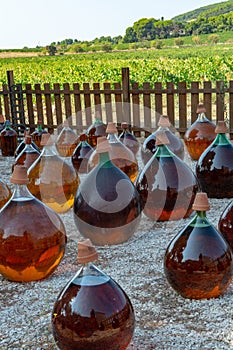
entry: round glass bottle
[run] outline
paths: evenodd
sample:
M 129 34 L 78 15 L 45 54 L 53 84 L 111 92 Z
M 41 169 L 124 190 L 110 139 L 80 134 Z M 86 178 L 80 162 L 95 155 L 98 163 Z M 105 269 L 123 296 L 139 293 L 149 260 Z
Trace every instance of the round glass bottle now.
M 206 117 L 206 110 L 203 104 L 199 104 L 197 108 L 197 118 L 195 122 L 186 130 L 184 137 L 184 141 L 188 152 L 192 160 L 197 161 L 206 148 L 212 143 L 216 136 L 215 129 L 216 125 Z
M 75 131 L 70 128 L 68 120 L 66 119 L 63 123 L 63 127 L 56 140 L 55 144 L 58 154 L 62 157 L 71 157 L 78 143 L 78 137 Z
M 12 166 L 12 171 L 13 173 L 14 166 L 17 165 L 23 165 L 28 169 L 35 161 L 40 155 L 40 151 L 31 145 L 32 139 L 30 135 L 26 135 L 25 138 L 25 146 L 21 152 L 20 152 L 16 158 L 14 163 Z
M 95 121 L 89 126 L 86 133 L 88 137 L 88 142 L 94 149 L 96 146 L 98 137 L 105 136 L 106 136 L 106 131 L 107 125 L 102 121 L 99 113 L 96 113 Z
M 28 170 L 29 181 L 28 188 L 33 195 L 58 213 L 63 213 L 68 211 L 73 205 L 75 196 L 79 183 L 79 179 L 78 175 L 73 167 L 73 165 L 68 163 L 56 153 L 53 137 L 48 133 L 46 134 L 42 134 L 42 138 L 41 143 L 44 147 L 40 155 Z
M 18 155 L 22 152 L 26 145 L 26 136 L 30 136 L 30 134 L 29 129 L 25 129 L 24 134 L 24 138 L 18 145 L 15 151 L 14 157 L 17 158 Z M 39 152 L 41 151 L 39 149 L 36 145 L 32 140 L 32 137 L 31 139 L 31 146 Z
M 83 265 L 74 277 L 67 284 L 60 293 L 55 303 L 52 313 L 52 332 L 57 345 L 60 350 L 88 350 L 101 350 L 105 349 L 118 350 L 126 350 L 132 338 L 135 326 L 135 319 L 133 307 L 128 296 L 120 286 L 110 277 L 97 268 L 92 262 L 98 258 L 97 254 L 89 239 L 78 243 L 78 262 Z
M 230 141 L 225 134 L 228 132 L 226 125 L 224 121 L 218 121 L 215 131 L 217 135 L 214 140 L 201 155 L 199 159 L 196 164 L 196 174 L 200 184 L 201 190 L 204 192 L 206 192 L 209 198 L 233 198 L 233 146 Z
M 80 233 L 83 237 L 88 238 L 96 245 L 107 245 L 118 244 L 128 240 L 134 233 L 137 228 L 140 221 L 142 205 L 140 196 L 137 191 L 134 185 L 126 174 L 113 164 L 109 156 L 110 145 L 105 137 L 98 138 L 97 148 L 97 152 L 99 156 L 99 162 L 95 168 L 89 173 L 80 185 L 75 198 L 74 207 L 74 217 L 75 223 Z
M 1 146 L 2 156 L 14 156 L 18 143 L 17 138 L 17 133 L 11 126 L 11 124 L 9 120 L 6 120 L 5 123 L 5 128 L 1 131 L 0 135 L 1 141 Z
M 135 185 L 142 198 L 144 205 L 144 214 L 151 219 L 157 221 L 177 220 L 188 217 L 192 211 L 192 206 L 198 187 L 196 176 L 189 167 L 166 146 L 169 142 L 165 132 L 157 132 L 156 137 L 156 142 L 157 150 L 139 174 Z
M 231 248 L 219 232 L 211 225 L 206 216 L 206 211 L 209 210 L 209 206 L 207 194 L 199 192 L 196 196 L 192 209 L 196 210 L 196 214 L 192 220 L 177 234 L 169 244 L 166 250 L 164 258 L 164 269 L 167 280 L 173 289 L 184 298 L 197 299 L 206 299 L 218 297 L 225 292 L 232 280 L 233 272 L 233 258 Z
M 231 201 L 226 207 L 221 214 L 219 220 L 218 224 L 218 228 L 219 230 L 230 246 L 233 252 L 233 201 Z
M 41 152 L 43 148 L 43 145 L 41 145 L 41 141 L 43 133 L 44 134 L 48 134 L 48 130 L 47 132 L 43 127 L 43 124 L 41 119 L 38 119 L 37 125 L 37 129 L 33 132 L 31 134 L 32 140 L 36 145 L 39 149 Z
M 167 137 L 169 141 L 168 148 L 176 155 L 181 159 L 183 160 L 184 158 L 184 145 L 182 141 L 175 133 L 171 131 L 171 124 L 167 115 L 162 115 L 159 120 L 158 124 L 158 128 L 150 135 L 149 135 L 143 143 L 142 147 L 141 148 L 141 156 L 144 166 L 148 162 L 156 151 L 157 150 L 156 139 L 156 134 L 161 132 L 161 131 L 165 132 Z
M 108 134 L 107 138 L 110 145 L 109 155 L 111 160 L 113 164 L 123 171 L 131 180 L 134 183 L 138 174 L 138 163 L 136 157 L 132 151 L 128 148 L 118 139 L 117 134 L 117 129 L 114 122 L 109 122 L 107 126 L 106 133 Z M 89 160 L 88 165 L 90 170 L 94 168 L 98 163 L 99 156 L 95 149 Z
M 53 272 L 60 262 L 65 252 L 66 238 L 65 228 L 61 220 L 57 214 L 33 196 L 29 191 L 27 187 L 28 180 L 26 167 L 17 165 L 15 168 L 11 178 L 11 182 L 15 187 L 12 197 L 5 205 L 0 212 L 0 273 L 6 278 L 13 281 L 22 282 L 34 281 L 46 278 Z
M 87 142 L 87 136 L 85 133 L 81 133 L 79 137 L 80 142 L 79 143 L 75 149 L 71 157 L 71 160 L 74 167 L 79 174 L 84 174 L 88 173 L 88 161 L 90 157 L 94 150 L 91 145 Z
M 136 155 L 138 153 L 140 146 L 140 144 L 137 138 L 130 132 L 129 128 L 129 124 L 126 122 L 122 122 L 121 124 L 122 130 L 121 134 L 119 136 L 119 140 L 127 147 Z

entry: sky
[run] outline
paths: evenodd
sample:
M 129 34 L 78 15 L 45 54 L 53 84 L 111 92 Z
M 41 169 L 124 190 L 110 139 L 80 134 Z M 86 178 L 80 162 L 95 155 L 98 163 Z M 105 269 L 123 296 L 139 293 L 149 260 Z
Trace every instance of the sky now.
M 77 39 L 82 41 L 86 40 L 90 41 L 103 36 L 109 36 L 114 37 L 120 35 L 124 36 L 125 30 L 135 22 L 142 18 L 151 18 L 160 19 L 162 16 L 166 20 L 173 18 L 173 17 L 204 6 L 221 2 L 221 0 L 143 0 L 116 0 L 111 2 L 108 0 L 43 0 L 36 1 L 28 0 L 2 0 L 0 9 L 1 19 L 0 49 L 10 49 L 27 47 L 46 46 L 53 42 L 61 41 L 65 39 Z

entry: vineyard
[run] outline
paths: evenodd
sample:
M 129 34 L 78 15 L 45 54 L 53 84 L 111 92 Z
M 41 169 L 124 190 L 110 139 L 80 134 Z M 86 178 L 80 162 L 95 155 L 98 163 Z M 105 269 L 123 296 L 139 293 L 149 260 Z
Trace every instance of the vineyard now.
M 188 84 L 192 81 L 202 82 L 205 81 L 216 81 L 221 80 L 226 81 L 233 80 L 233 61 L 232 56 L 233 48 L 233 44 L 223 45 L 169 48 L 158 50 L 155 49 L 105 53 L 81 54 L 54 56 L 43 56 L 20 58 L 2 58 L 0 61 L 0 79 L 1 83 L 7 84 L 6 70 L 14 70 L 15 83 L 29 84 L 60 83 L 78 83 L 109 82 L 113 83 L 121 81 L 121 71 L 122 67 L 130 67 L 130 82 L 138 82 L 141 86 L 143 82 L 148 82 L 152 84 L 155 82 L 172 82 L 176 84 L 179 82 L 185 82 Z

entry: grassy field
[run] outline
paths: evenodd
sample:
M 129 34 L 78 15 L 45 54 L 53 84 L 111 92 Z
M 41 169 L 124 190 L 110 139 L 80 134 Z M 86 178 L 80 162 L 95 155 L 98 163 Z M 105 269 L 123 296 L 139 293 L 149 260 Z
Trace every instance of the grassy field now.
M 20 83 L 24 84 L 47 83 L 78 83 L 82 84 L 86 82 L 92 83 L 97 82 L 101 83 L 106 82 L 121 82 L 121 71 L 122 67 L 130 67 L 130 81 L 139 83 L 148 82 L 152 84 L 155 82 L 175 82 L 185 81 L 188 83 L 192 81 L 213 81 L 222 80 L 226 81 L 233 80 L 233 44 L 221 44 L 211 45 L 213 46 L 202 45 L 189 47 L 188 45 L 180 47 L 168 47 L 161 49 L 150 49 L 103 53 L 75 54 L 51 56 L 39 56 L 35 52 L 29 57 L 25 57 L 28 53 L 12 53 L 12 55 L 17 57 L 3 57 L 4 53 L 1 53 L 0 66 L 0 83 L 7 83 L 6 70 L 14 70 L 15 83 Z

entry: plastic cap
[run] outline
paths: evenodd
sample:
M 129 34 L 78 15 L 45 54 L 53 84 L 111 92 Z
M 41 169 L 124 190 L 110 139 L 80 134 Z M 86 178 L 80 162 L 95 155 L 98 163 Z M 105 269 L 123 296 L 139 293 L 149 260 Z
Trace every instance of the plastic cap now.
M 158 126 L 165 127 L 170 127 L 171 124 L 169 120 L 168 116 L 162 115 L 159 120 L 158 125 Z
M 101 136 L 103 137 L 98 137 L 97 139 L 97 143 L 96 152 L 98 153 L 102 153 L 109 152 L 111 148 L 109 143 L 106 137 L 107 136 Z
M 170 143 L 165 132 L 161 131 L 162 132 L 157 132 L 156 135 L 156 145 L 165 145 Z
M 12 175 L 10 179 L 10 182 L 14 184 L 28 184 L 29 181 L 27 173 L 27 167 L 20 165 L 15 165 L 14 168 Z
M 206 113 L 206 109 L 204 105 L 205 104 L 199 104 L 197 107 L 196 113 L 197 111 L 198 114 L 202 113 Z
M 193 204 L 192 209 L 198 211 L 205 211 L 210 210 L 210 207 L 208 198 L 207 193 L 203 192 L 198 192 L 195 197 L 194 203 Z
M 95 248 L 89 238 L 85 240 L 80 242 L 78 242 L 78 263 L 82 264 L 86 263 L 91 262 L 98 259 L 98 253 L 97 253 Z
M 43 146 L 50 146 L 54 144 L 54 141 L 52 137 L 49 133 L 43 133 L 41 136 L 41 143 L 39 143 Z
M 218 120 L 217 125 L 215 129 L 215 133 L 219 134 L 222 133 L 227 133 L 228 131 L 228 129 L 227 129 L 225 121 L 219 121 Z
M 107 128 L 106 129 L 106 133 L 110 134 L 117 133 L 117 129 L 115 123 L 113 122 L 108 122 Z

